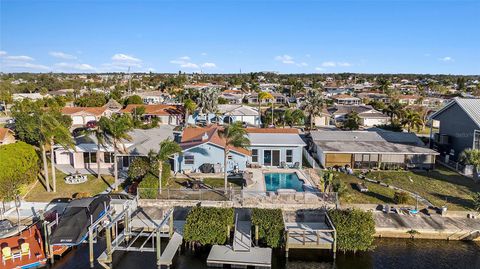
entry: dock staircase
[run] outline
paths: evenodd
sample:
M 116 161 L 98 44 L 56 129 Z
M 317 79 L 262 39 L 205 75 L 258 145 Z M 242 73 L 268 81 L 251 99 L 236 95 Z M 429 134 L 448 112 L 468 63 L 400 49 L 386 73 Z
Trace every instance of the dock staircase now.
M 251 229 L 252 225 L 251 221 L 250 214 L 246 214 L 243 212 L 237 212 L 235 219 L 235 226 L 233 242 L 233 251 L 250 251 L 252 243 L 251 236 Z

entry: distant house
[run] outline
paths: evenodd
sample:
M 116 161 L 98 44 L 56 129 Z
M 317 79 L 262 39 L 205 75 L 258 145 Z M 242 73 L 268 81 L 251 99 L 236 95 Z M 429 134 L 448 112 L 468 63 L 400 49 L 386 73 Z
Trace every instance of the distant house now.
M 361 126 L 370 127 L 379 125 L 388 124 L 390 120 L 388 116 L 379 111 L 374 109 L 371 105 L 337 105 L 328 109 L 335 123 L 340 123 L 344 121 L 349 113 L 353 112 L 357 113 L 360 119 L 359 123 Z
M 0 145 L 4 145 L 14 143 L 16 142 L 13 131 L 7 128 L 0 128 Z
M 429 117 L 434 121 L 434 125 L 438 125 L 439 129 L 438 133 L 431 134 L 432 142 L 432 147 L 440 152 L 442 156 L 447 156 L 452 160 L 458 160 L 459 155 L 466 149 L 470 148 L 475 149 L 480 149 L 480 99 L 466 99 L 456 97 L 442 108 Z
M 82 126 L 86 125 L 90 121 L 97 121 L 103 116 L 109 116 L 108 111 L 106 107 L 65 107 L 61 109 L 61 114 L 70 116 L 72 120 L 72 126 Z
M 173 140 L 173 126 L 163 125 L 156 128 L 143 130 L 144 129 L 135 129 L 127 133 L 132 137 L 132 141 L 122 141 L 121 145 L 121 149 L 118 155 L 118 165 L 119 169 L 128 169 L 130 163 L 135 157 L 142 156 L 147 156 L 150 150 L 158 151 L 160 142 L 168 138 Z M 75 150 L 61 148 L 55 149 L 55 158 L 57 165 L 61 169 L 65 167 L 70 167 L 75 170 L 84 169 L 95 174 L 97 167 L 97 139 L 93 136 L 81 136 L 75 138 Z M 114 160 L 114 149 L 112 145 L 107 144 L 105 147 L 101 147 L 101 152 L 99 156 L 101 169 L 107 169 L 113 172 Z
M 250 162 L 251 163 L 266 167 L 277 167 L 283 164 L 293 166 L 302 167 L 302 151 L 305 144 L 300 137 L 297 129 L 269 129 L 247 128 L 247 133 L 250 140 L 250 148 L 248 149 L 231 147 L 226 166 L 227 171 L 231 171 L 235 169 L 244 170 Z M 202 171 L 203 167 L 215 167 L 215 170 L 222 171 L 225 169 L 224 160 L 224 152 L 225 142 L 218 134 L 222 127 L 216 125 L 212 125 L 207 127 L 187 127 L 183 132 L 181 136 L 180 145 L 183 150 L 183 154 L 176 157 L 175 160 L 174 170 L 177 172 L 185 171 L 194 172 Z
M 418 96 L 412 95 L 400 95 L 395 98 L 397 98 L 399 103 L 401 104 L 408 105 L 412 105 L 416 104 L 416 103 L 419 98 Z
M 241 90 L 240 90 L 228 89 L 230 90 L 226 90 L 220 93 L 219 98 L 222 98 L 228 101 L 229 104 L 241 104 L 245 95 L 244 94 Z
M 169 99 L 169 96 L 166 94 L 159 91 L 148 91 L 144 92 L 141 92 L 137 94 L 142 98 L 142 102 L 147 105 L 152 104 L 161 104 L 165 102 L 165 101 Z
M 337 166 L 347 166 L 357 169 L 365 169 L 378 168 L 385 169 L 408 168 L 423 168 L 430 169 L 434 167 L 435 161 L 435 157 L 438 153 L 428 148 L 424 147 L 420 139 L 414 133 L 405 133 L 382 131 L 315 131 L 311 133 L 311 141 L 310 148 L 314 152 L 320 163 L 325 168 Z
M 273 97 L 273 102 L 276 104 L 282 104 L 287 102 L 287 97 L 284 95 L 280 93 L 275 92 L 271 92 L 271 93 Z M 258 104 L 258 93 L 252 93 L 247 99 L 248 103 L 253 104 Z M 264 104 L 270 103 L 272 100 L 263 99 L 262 101 L 261 99 L 261 103 Z
M 189 124 L 208 123 L 206 122 L 213 123 L 223 124 L 226 123 L 241 122 L 246 124 L 255 126 L 259 124 L 260 119 L 257 108 L 252 107 L 244 105 L 235 105 L 225 104 L 223 105 L 218 105 L 217 113 L 211 113 L 207 115 L 197 112 L 189 116 L 188 122 Z
M 21 101 L 25 99 L 34 100 L 39 100 L 45 98 L 50 97 L 49 93 L 44 95 L 40 93 L 13 93 L 12 96 L 13 101 Z
M 127 113 L 134 114 L 137 108 L 142 107 L 145 109 L 143 116 L 145 119 L 158 118 L 161 124 L 177 125 L 181 124 L 184 120 L 184 110 L 182 105 L 170 105 L 164 104 L 146 105 L 130 104 L 125 108 L 119 111 L 122 113 Z
M 370 100 L 379 102 L 383 102 L 384 104 L 388 104 L 391 102 L 391 98 L 386 94 L 385 94 L 378 92 L 362 92 L 358 94 L 358 97 L 365 100 Z
M 352 92 L 353 94 L 353 89 L 349 88 L 337 87 L 325 87 L 324 90 L 324 95 L 327 97 L 332 97 L 338 95 L 350 95 Z
M 360 98 L 349 95 L 339 94 L 341 95 L 335 95 L 331 97 L 335 103 L 335 104 L 342 105 L 359 105 L 361 104 L 361 100 Z
M 331 116 L 327 108 L 323 108 L 320 114 L 314 117 L 314 126 L 318 127 L 327 126 L 331 125 Z

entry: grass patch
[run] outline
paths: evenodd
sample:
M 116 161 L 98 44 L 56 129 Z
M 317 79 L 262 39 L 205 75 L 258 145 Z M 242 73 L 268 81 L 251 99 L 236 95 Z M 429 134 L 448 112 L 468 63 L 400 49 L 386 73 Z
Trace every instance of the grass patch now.
M 339 179 L 345 184 L 346 190 L 344 194 L 340 195 L 339 199 L 342 204 L 346 203 L 355 204 L 386 204 L 384 203 L 392 204 L 394 203 L 393 199 L 395 191 L 392 189 L 381 186 L 376 184 L 365 182 L 352 175 L 348 175 L 343 173 L 335 173 L 335 177 Z M 357 190 L 354 186 L 355 183 L 363 183 L 368 187 L 369 191 L 364 193 Z
M 202 181 L 206 184 L 214 188 L 224 188 L 224 178 L 206 178 Z M 242 187 L 243 182 L 242 179 L 238 179 L 236 178 L 234 179 L 228 179 L 228 183 L 233 185 L 233 187 Z
M 413 192 L 417 193 L 427 199 L 436 206 L 442 206 L 446 205 L 450 210 L 473 210 L 474 206 L 472 196 L 474 192 L 480 192 L 480 184 L 476 184 L 473 180 L 442 167 L 440 167 L 435 170 L 427 172 L 423 171 L 416 172 L 410 171 L 405 172 L 393 171 L 382 171 L 372 172 L 367 176 L 404 189 Z
M 25 198 L 26 201 L 31 201 L 48 202 L 56 198 L 61 198 L 72 197 L 76 193 L 87 193 L 91 195 L 94 195 L 104 191 L 106 189 L 112 184 L 114 183 L 114 178 L 110 175 L 102 175 L 102 179 L 98 180 L 95 175 L 88 175 L 88 181 L 82 184 L 70 185 L 65 183 L 64 179 L 67 175 L 57 169 L 56 172 L 57 192 L 47 192 L 44 183 L 44 179 L 42 178 L 31 186 L 34 188 L 30 190 Z M 50 173 L 50 185 L 52 185 L 51 171 Z

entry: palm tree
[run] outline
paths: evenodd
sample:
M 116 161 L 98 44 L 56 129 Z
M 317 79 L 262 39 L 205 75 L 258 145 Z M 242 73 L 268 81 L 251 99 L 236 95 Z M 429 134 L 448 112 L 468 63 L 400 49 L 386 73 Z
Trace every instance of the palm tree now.
M 241 148 L 245 149 L 250 146 L 250 141 L 247 135 L 245 128 L 243 128 L 241 122 L 237 122 L 227 125 L 225 125 L 223 129 L 219 131 L 219 136 L 225 141 L 224 152 L 224 190 L 227 194 L 227 158 L 231 148 L 233 147 L 237 148 Z
M 271 93 L 267 92 L 260 91 L 257 96 L 258 108 L 259 118 L 258 123 L 258 127 L 260 128 L 261 110 L 261 101 L 264 100 L 272 99 L 272 121 L 273 119 L 273 96 Z
M 218 109 L 218 93 L 219 92 L 214 89 L 206 89 L 208 90 L 201 91 L 199 95 L 198 101 L 198 105 L 201 109 L 200 112 L 206 114 L 207 125 L 209 122 L 210 124 L 209 115 L 211 113 L 215 113 Z
M 314 118 L 320 114 L 322 110 L 323 106 L 323 101 L 319 92 L 313 89 L 307 91 L 305 98 L 305 103 L 303 109 L 309 116 L 310 118 L 310 130 L 314 129 L 313 128 Z
M 383 109 L 383 112 L 389 116 L 390 116 L 390 121 L 392 125 L 396 116 L 398 118 L 402 116 L 404 106 L 401 104 L 396 100 L 392 102 L 387 106 Z
M 190 99 L 186 99 L 184 102 L 185 116 L 184 125 L 187 126 L 188 122 L 189 115 L 193 113 L 197 107 L 196 103 L 192 100 Z
M 423 121 L 419 113 L 415 111 L 411 110 L 406 110 L 401 122 L 403 123 L 401 124 L 407 127 L 407 131 L 410 132 L 413 128 L 417 129 L 418 132 L 423 125 Z
M 106 137 L 106 131 L 102 128 L 105 127 L 100 125 L 93 129 L 89 129 L 84 132 L 84 134 L 88 136 L 90 135 L 94 135 L 96 139 L 97 149 L 96 155 L 97 171 L 97 179 L 101 179 L 100 159 L 101 150 L 102 146 L 105 150 L 106 146 L 105 142 L 107 138 Z
M 59 144 L 65 149 L 70 149 L 74 148 L 74 142 L 72 138 L 68 128 L 61 124 L 57 122 L 56 126 L 51 130 L 49 135 L 50 139 L 50 154 L 51 154 L 50 158 L 51 162 L 52 178 L 52 182 L 53 192 L 56 192 L 56 174 L 54 156 L 54 144 Z M 98 155 L 97 158 L 98 161 Z
M 353 111 L 352 111 L 346 115 L 346 119 L 344 125 L 344 127 L 349 129 L 350 130 L 358 130 L 360 123 L 360 118 L 357 112 Z
M 132 138 L 128 133 L 132 128 L 133 125 L 131 117 L 125 114 L 123 115 L 116 115 L 111 118 L 102 117 L 99 121 L 99 127 L 105 131 L 107 141 L 114 147 L 114 167 L 115 187 L 115 191 L 119 190 L 118 189 L 118 166 L 117 157 L 119 150 L 125 150 L 123 143 L 123 140 L 128 140 L 129 142 Z M 122 145 L 122 147 L 119 146 Z
M 160 143 L 160 147 L 158 152 L 156 154 L 154 159 L 158 162 L 158 170 L 159 188 L 159 192 L 161 195 L 162 183 L 162 175 L 163 163 L 174 156 L 175 154 L 179 154 L 182 152 L 182 148 L 175 142 L 169 139 L 166 139 Z

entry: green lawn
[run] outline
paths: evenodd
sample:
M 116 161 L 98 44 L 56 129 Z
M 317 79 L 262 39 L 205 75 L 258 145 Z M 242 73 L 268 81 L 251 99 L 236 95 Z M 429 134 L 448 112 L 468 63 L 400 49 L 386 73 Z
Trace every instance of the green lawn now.
M 446 205 L 451 210 L 473 210 L 473 201 L 471 197 L 474 192 L 480 192 L 480 184 L 476 184 L 470 179 L 462 176 L 452 171 L 440 167 L 435 170 L 428 172 L 424 171 L 420 172 L 404 171 L 376 171 L 368 174 L 368 178 L 379 180 L 387 184 L 395 186 L 418 194 L 427 199 L 436 206 L 442 206 Z M 346 194 L 340 196 L 340 203 L 393 203 L 394 190 L 374 183 L 365 183 L 370 191 L 366 193 L 361 193 L 353 187 L 353 183 L 360 182 L 365 182 L 353 176 L 348 175 L 341 173 L 336 173 L 336 177 L 346 184 Z M 415 204 L 415 200 L 412 197 L 407 204 Z
M 393 199 L 395 191 L 392 189 L 381 186 L 380 185 L 366 182 L 363 181 L 354 176 L 341 173 L 336 173 L 335 176 L 341 180 L 345 184 L 346 190 L 345 194 L 340 195 L 340 201 L 343 205 L 345 203 L 360 204 L 394 204 Z M 356 183 L 361 183 L 361 182 L 365 183 L 369 190 L 368 192 L 362 193 L 355 188 L 353 184 Z M 409 201 L 409 203 L 413 203 L 413 201 Z
M 428 172 L 424 171 L 420 172 L 404 172 L 390 171 L 372 172 L 369 177 L 380 180 L 386 183 L 403 188 L 409 191 L 415 192 L 424 197 L 437 206 L 442 206 L 447 205 L 449 209 L 456 210 L 473 210 L 473 205 L 472 194 L 475 192 L 480 192 L 480 184 L 474 183 L 473 180 L 462 176 L 452 171 L 439 166 L 436 170 Z
M 24 200 L 31 201 L 37 201 L 48 202 L 56 198 L 62 198 L 71 197 L 77 193 L 86 193 L 90 195 L 94 195 L 99 193 L 103 191 L 108 188 L 110 184 L 114 183 L 114 178 L 109 175 L 103 175 L 102 179 L 98 180 L 96 176 L 88 175 L 88 181 L 82 184 L 70 185 L 65 183 L 63 179 L 67 176 L 60 171 L 56 170 L 57 186 L 57 192 L 47 192 L 45 187 L 43 178 L 42 178 L 31 186 L 33 189 L 30 190 Z M 50 175 L 50 186 L 52 180 Z

